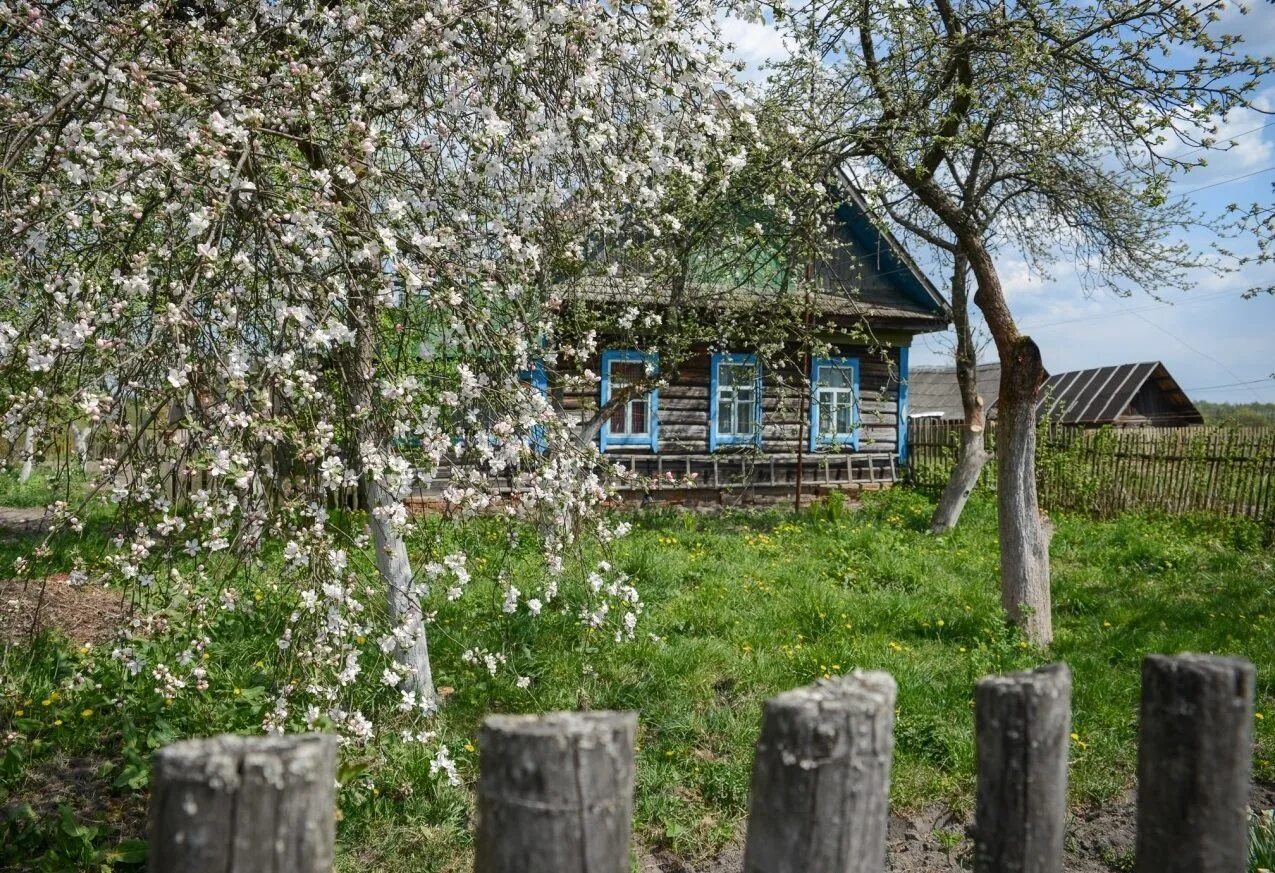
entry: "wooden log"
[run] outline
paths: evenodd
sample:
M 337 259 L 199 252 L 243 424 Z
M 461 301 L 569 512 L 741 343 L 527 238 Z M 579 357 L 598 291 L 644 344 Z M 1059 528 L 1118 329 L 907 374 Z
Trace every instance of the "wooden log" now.
M 889 777 L 893 747 L 893 728 L 896 688 L 893 678 L 882 672 L 858 672 L 781 694 L 767 702 L 753 767 L 744 873 L 878 873 L 884 869 Z
M 599 712 L 556 713 L 540 716 L 493 716 L 486 718 L 480 733 L 480 769 L 475 873 L 629 873 L 636 713 Z
M 1152 655 L 1143 659 L 1141 717 L 1139 735 L 1136 870 L 1145 873 L 1241 873 L 1248 869 L 1248 801 L 1253 734 L 1254 668 L 1250 662 L 1237 658 L 1184 654 L 1173 657 Z
M 974 870 L 981 873 L 1061 873 L 1067 797 L 1067 762 L 1070 727 L 1071 674 L 1066 664 L 1056 663 L 1032 671 L 982 679 L 975 688 L 975 714 L 977 781 Z
M 150 813 L 149 873 L 272 873 L 277 870 L 328 873 L 333 868 L 335 831 L 336 738 L 328 735 L 311 734 L 273 737 L 222 736 L 178 742 L 159 750 L 155 755 Z

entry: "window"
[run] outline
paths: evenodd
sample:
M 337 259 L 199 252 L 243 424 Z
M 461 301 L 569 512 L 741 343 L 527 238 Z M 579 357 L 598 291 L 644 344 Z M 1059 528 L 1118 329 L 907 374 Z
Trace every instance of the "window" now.
M 548 375 L 542 362 L 537 361 L 532 364 L 530 369 L 519 371 L 518 376 L 519 381 L 528 386 L 543 397 L 549 397 Z M 547 448 L 547 441 L 543 424 L 536 424 L 532 429 L 530 443 L 531 447 L 538 453 L 543 453 Z
M 600 429 L 600 447 L 604 451 L 613 446 L 644 446 L 655 452 L 658 447 L 658 389 L 645 393 L 632 395 L 622 403 L 618 403 Z M 658 373 L 658 358 L 654 355 L 632 350 L 608 350 L 603 353 L 601 365 L 602 374 L 601 403 L 605 406 L 616 395 Z
M 811 365 L 810 449 L 815 452 L 820 446 L 850 445 L 858 449 L 859 408 L 858 403 L 859 381 L 859 361 L 853 358 L 815 358 Z
M 761 372 L 756 356 L 749 354 L 714 354 L 711 363 L 710 394 L 710 451 L 722 445 L 745 444 L 759 445 L 761 441 L 761 409 L 762 395 Z

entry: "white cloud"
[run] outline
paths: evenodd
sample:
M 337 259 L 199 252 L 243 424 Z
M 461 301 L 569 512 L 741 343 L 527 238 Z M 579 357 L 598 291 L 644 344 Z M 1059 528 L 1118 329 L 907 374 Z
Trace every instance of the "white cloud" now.
M 1004 292 L 1009 300 L 1038 296 L 1049 289 L 1050 281 L 1038 272 L 1033 270 L 1028 263 L 1020 259 L 1009 259 L 1002 262 L 997 266 Z
M 732 55 L 746 64 L 745 77 L 752 79 L 765 78 L 764 66 L 769 63 L 786 59 L 791 55 L 791 47 L 781 32 L 768 22 L 747 21 L 733 16 L 724 16 L 721 20 L 723 37 L 733 45 Z
M 1189 189 L 1223 179 L 1227 179 L 1270 166 L 1275 155 L 1274 127 L 1266 127 L 1271 121 L 1270 116 L 1254 109 L 1241 108 L 1216 121 L 1216 133 L 1206 134 L 1215 140 L 1215 151 L 1185 145 L 1169 150 L 1170 154 L 1192 159 L 1204 158 L 1207 162 L 1206 166 L 1195 169 L 1179 178 L 1179 183 Z M 1206 135 L 1204 129 L 1193 127 L 1185 131 L 1192 137 L 1198 139 Z

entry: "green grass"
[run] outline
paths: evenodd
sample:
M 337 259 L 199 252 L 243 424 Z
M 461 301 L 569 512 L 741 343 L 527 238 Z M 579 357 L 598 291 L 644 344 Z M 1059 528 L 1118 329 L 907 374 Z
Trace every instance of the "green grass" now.
M 439 684 L 456 688 L 436 726 L 471 782 L 477 765 L 471 741 L 485 712 L 587 707 L 640 709 L 637 826 L 642 839 L 692 860 L 712 853 L 733 835 L 745 813 L 752 752 L 762 701 L 774 693 L 853 668 L 888 669 L 900 685 L 892 802 L 901 809 L 941 802 L 969 809 L 973 785 L 972 687 L 979 677 L 1061 659 L 1071 663 L 1075 681 L 1071 792 L 1076 804 L 1103 802 L 1133 781 L 1140 656 L 1147 652 L 1202 651 L 1244 655 L 1258 664 L 1258 725 L 1257 777 L 1274 780 L 1275 557 L 1254 525 L 1211 518 L 1157 519 L 1132 516 L 1108 522 L 1059 517 L 1053 551 L 1056 642 L 1047 653 L 1032 650 L 1000 619 L 993 506 L 981 497 L 972 503 L 957 533 L 938 539 L 923 532 L 932 503 L 922 494 L 898 489 L 870 500 L 864 511 L 698 516 L 663 511 L 636 515 L 633 534 L 609 547 L 608 560 L 636 578 L 646 604 L 638 642 L 618 645 L 582 631 L 573 615 L 495 620 L 500 598 L 491 579 L 500 566 L 526 591 L 535 586 L 534 541 L 525 533 L 512 549 L 500 524 L 484 519 L 459 529 L 431 523 L 424 537 L 466 548 L 482 577 L 460 602 L 441 607 L 433 641 Z M 132 825 L 152 749 L 178 736 L 257 728 L 266 702 L 277 610 L 268 591 L 257 613 L 233 616 L 219 631 L 209 692 L 166 704 L 133 691 L 124 679 L 99 689 L 69 689 L 65 680 L 93 656 L 49 637 L 0 655 L 0 735 L 19 734 L 0 760 L 0 805 L 28 800 L 56 768 L 79 755 L 94 759 L 106 797 L 97 813 L 77 809 L 80 825 L 99 828 L 87 839 L 53 814 L 0 822 L 0 865 L 107 865 L 102 852 Z M 466 870 L 471 795 L 430 775 L 427 755 L 388 736 L 346 757 L 363 769 L 347 779 L 341 796 L 340 869 Z M 515 688 L 512 675 L 493 678 L 460 662 L 459 653 L 474 643 L 507 653 L 513 671 L 537 677 L 529 691 Z M 392 723 L 392 700 L 369 683 L 363 704 Z M 13 541 L 0 544 L 0 567 L 22 549 Z

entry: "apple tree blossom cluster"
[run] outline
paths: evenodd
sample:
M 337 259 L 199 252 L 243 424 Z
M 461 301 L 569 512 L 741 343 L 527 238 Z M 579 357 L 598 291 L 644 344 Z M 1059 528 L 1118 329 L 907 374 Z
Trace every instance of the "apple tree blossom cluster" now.
M 166 697 L 200 692 L 216 662 L 218 615 L 253 608 L 252 585 L 236 576 L 254 569 L 291 608 L 277 641 L 284 675 L 265 726 L 281 730 L 326 720 L 363 739 L 377 729 L 350 701 L 355 684 L 379 683 L 397 690 L 404 712 L 428 713 L 436 703 L 426 641 L 436 604 L 463 597 L 475 571 L 464 553 L 410 554 L 411 498 L 429 488 L 447 514 L 502 513 L 540 532 L 548 583 L 503 579 L 503 614 L 567 611 L 617 639 L 632 638 L 642 606 L 633 582 L 606 564 L 583 568 L 577 585 L 560 582 L 577 539 L 622 533 L 597 520 L 609 478 L 545 387 L 544 379 L 592 342 L 562 331 L 558 315 L 583 284 L 627 282 L 625 265 L 642 267 L 644 284 L 659 283 L 684 248 L 666 245 L 690 219 L 678 213 L 732 187 L 758 146 L 758 119 L 738 107 L 733 65 L 721 44 L 718 0 L 395 0 L 388 2 L 289 0 L 143 0 L 139 2 L 0 0 L 0 440 L 22 459 L 41 458 L 69 483 L 75 460 L 86 461 L 87 486 L 54 507 L 51 536 L 72 537 L 100 501 L 113 505 L 108 553 L 80 555 L 77 579 L 128 585 L 145 611 L 172 614 L 192 645 L 170 663 L 147 663 L 122 639 L 117 661 Z M 465 658 L 493 673 L 510 669 L 503 654 L 472 648 Z M 368 509 L 367 528 L 350 530 L 345 511 L 356 494 Z M 658 332 L 661 316 L 633 308 L 621 320 Z M 16 569 L 39 575 L 39 552 Z

